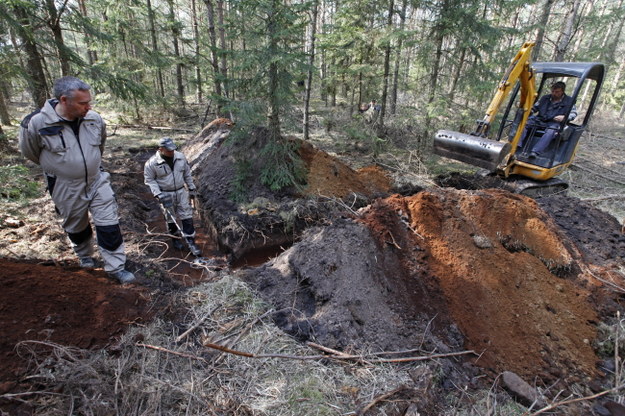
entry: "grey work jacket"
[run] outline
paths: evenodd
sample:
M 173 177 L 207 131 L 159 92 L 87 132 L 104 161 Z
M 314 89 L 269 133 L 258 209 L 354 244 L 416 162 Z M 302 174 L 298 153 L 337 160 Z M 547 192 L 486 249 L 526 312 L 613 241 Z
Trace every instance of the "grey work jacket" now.
M 173 172 L 161 155 L 160 150 L 145 163 L 144 170 L 144 182 L 150 189 L 153 195 L 156 196 L 163 192 L 174 192 L 183 188 L 185 184 L 190 192 L 196 189 L 191 175 L 189 163 L 182 152 L 174 151 L 174 165 Z
M 99 177 L 102 155 L 106 139 L 106 126 L 100 115 L 92 110 L 88 112 L 79 127 L 79 137 L 77 138 L 69 124 L 58 115 L 54 109 L 58 102 L 57 100 L 48 100 L 40 111 L 30 115 L 22 121 L 19 137 L 19 145 L 23 156 L 41 166 L 47 175 L 56 177 L 61 180 L 74 182 L 83 179 L 88 187 Z

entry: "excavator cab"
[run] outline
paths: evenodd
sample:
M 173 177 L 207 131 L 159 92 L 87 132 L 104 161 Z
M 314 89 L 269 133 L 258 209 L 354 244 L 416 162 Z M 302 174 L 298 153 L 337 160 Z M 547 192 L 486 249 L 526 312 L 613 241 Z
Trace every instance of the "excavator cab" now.
M 556 176 L 572 163 L 578 144 L 583 133 L 586 129 L 594 110 L 604 77 L 604 65 L 599 63 L 583 63 L 539 62 L 531 65 L 536 78 L 540 79 L 536 97 L 540 97 L 549 93 L 550 86 L 557 81 L 563 81 L 567 86 L 566 94 L 571 96 L 578 115 L 574 120 L 562 122 L 556 129 L 553 140 L 544 152 L 540 156 L 530 159 L 528 156 L 535 143 L 546 133 L 549 128 L 533 125 L 530 121 L 525 124 L 525 139 L 522 147 L 517 147 L 514 151 L 514 156 L 508 167 L 508 175 L 516 174 L 539 180 L 545 180 Z M 503 140 L 511 142 L 522 124 L 523 108 L 514 110 L 514 104 L 518 101 L 517 96 L 521 86 L 517 84 L 503 113 L 496 140 Z M 567 117 L 571 109 L 567 110 Z
M 578 143 L 592 116 L 604 78 L 604 65 L 600 63 L 529 62 L 534 42 L 526 42 L 514 58 L 499 84 L 497 91 L 488 108 L 484 119 L 478 121 L 475 130 L 469 134 L 440 129 L 434 138 L 433 149 L 436 154 L 468 163 L 488 170 L 511 181 L 518 180 L 520 186 L 513 186 L 513 190 L 531 195 L 530 189 L 544 188 L 565 189 L 568 185 L 555 177 L 566 169 L 573 161 Z M 529 148 L 546 133 L 545 128 L 534 124 L 529 116 L 533 104 L 538 98 L 550 92 L 551 85 L 557 81 L 565 81 L 567 95 L 571 96 L 578 115 L 573 121 L 560 123 L 548 148 L 537 157 L 529 157 Z

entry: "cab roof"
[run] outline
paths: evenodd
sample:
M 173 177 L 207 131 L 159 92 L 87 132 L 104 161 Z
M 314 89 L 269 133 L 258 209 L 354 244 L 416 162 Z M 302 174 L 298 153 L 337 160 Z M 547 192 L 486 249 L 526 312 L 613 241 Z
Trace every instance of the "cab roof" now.
M 589 78 L 601 83 L 603 78 L 605 69 L 604 64 L 596 62 L 536 62 L 532 64 L 532 68 L 538 73 L 548 74 L 554 76 L 572 76 L 580 78 Z

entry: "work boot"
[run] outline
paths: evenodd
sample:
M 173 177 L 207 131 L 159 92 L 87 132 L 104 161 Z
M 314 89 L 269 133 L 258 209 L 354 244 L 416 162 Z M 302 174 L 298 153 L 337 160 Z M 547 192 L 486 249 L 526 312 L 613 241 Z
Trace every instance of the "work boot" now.
M 172 236 L 178 237 L 180 234 L 177 225 L 174 223 L 169 222 L 167 224 L 169 232 Z M 172 244 L 175 250 L 181 250 L 184 248 L 184 244 L 182 242 L 179 238 L 172 238 Z
M 172 238 L 172 244 L 175 250 L 181 250 L 184 248 L 184 244 L 182 242 L 179 238 Z
M 133 273 L 130 272 L 124 269 L 120 270 L 122 271 L 113 272 L 109 272 L 108 275 L 113 278 L 117 279 L 122 284 L 135 282 L 136 279 Z
M 92 258 L 94 257 L 86 256 L 85 257 L 81 257 L 79 260 L 81 268 L 85 268 L 92 269 L 96 267 L 95 260 Z
M 197 245 L 196 246 L 194 238 L 190 237 L 189 236 L 186 240 L 190 251 L 194 256 L 198 257 L 202 255 L 201 251 Z

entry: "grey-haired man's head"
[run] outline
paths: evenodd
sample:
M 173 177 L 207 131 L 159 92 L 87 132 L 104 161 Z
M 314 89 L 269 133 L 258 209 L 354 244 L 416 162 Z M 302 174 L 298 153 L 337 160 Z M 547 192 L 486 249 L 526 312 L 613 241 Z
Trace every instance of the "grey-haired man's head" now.
M 86 83 L 78 78 L 70 76 L 66 76 L 58 79 L 54 82 L 53 89 L 53 93 L 55 98 L 59 100 L 61 96 L 65 96 L 69 98 L 73 98 L 73 92 L 77 90 L 84 91 L 88 91 L 91 89 L 90 85 Z

